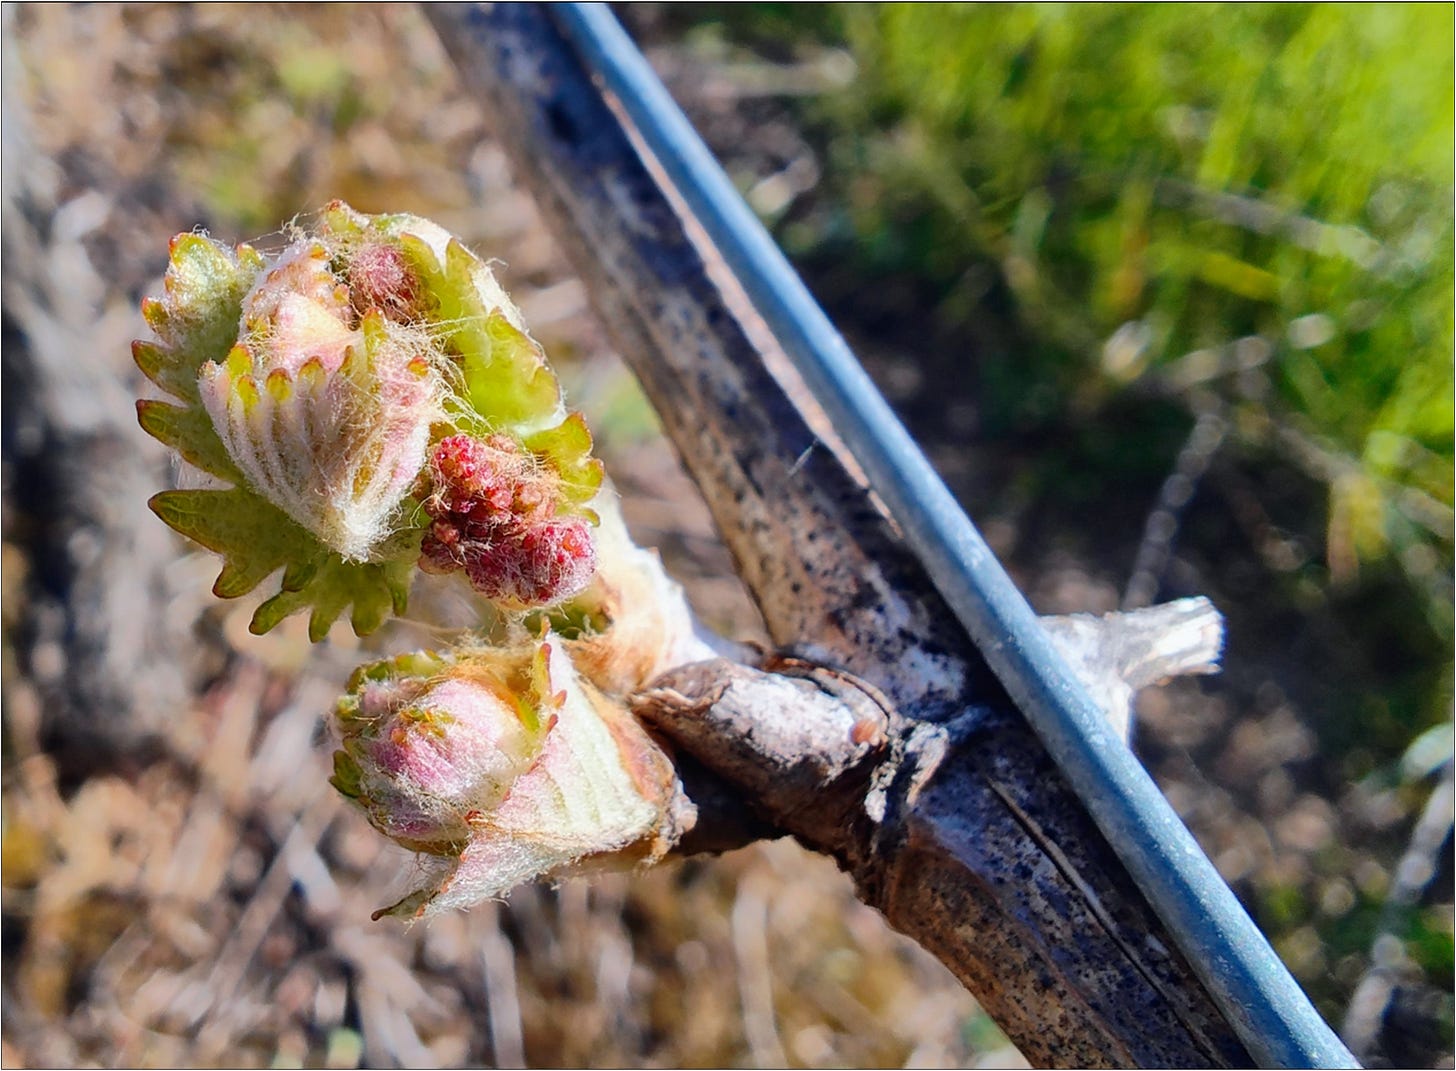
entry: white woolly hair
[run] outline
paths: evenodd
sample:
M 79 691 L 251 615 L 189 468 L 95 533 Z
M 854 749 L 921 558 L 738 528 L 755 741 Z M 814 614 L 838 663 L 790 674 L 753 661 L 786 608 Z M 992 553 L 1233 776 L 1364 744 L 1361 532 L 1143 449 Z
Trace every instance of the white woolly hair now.
M 444 353 L 444 340 L 461 326 L 459 321 L 394 316 L 383 321 L 384 340 L 368 369 L 356 367 L 365 357 L 356 313 L 330 292 L 331 285 L 344 285 L 330 264 L 346 263 L 359 245 L 389 237 L 332 233 L 306 229 L 297 218 L 281 228 L 286 243 L 259 273 L 244 301 L 239 339 L 254 356 L 250 372 L 234 377 L 224 365 L 206 364 L 199 375 L 204 405 L 230 456 L 254 489 L 347 560 L 364 561 L 411 519 L 401 513 L 402 502 L 425 465 L 431 428 L 451 408 L 468 411 L 460 366 Z M 271 316 L 249 315 L 272 304 L 260 296 L 292 265 L 317 256 L 324 252 L 312 281 L 306 269 L 299 276 L 318 290 L 298 295 L 315 306 L 293 304 L 289 312 L 304 316 L 307 328 L 319 324 L 321 344 L 333 351 L 324 367 L 305 374 L 309 350 L 288 349 L 299 340 L 280 339 Z M 500 312 L 516 329 L 526 332 L 522 316 L 484 261 L 475 261 L 470 278 L 486 309 Z M 418 217 L 404 217 L 390 231 L 419 236 L 443 264 L 452 236 L 437 224 Z M 564 404 L 538 422 L 547 427 L 565 415 Z M 351 365 L 342 368 L 341 347 L 352 347 Z
M 384 341 L 370 358 L 365 356 L 362 333 L 342 322 L 331 344 L 348 346 L 350 356 L 329 362 L 300 360 L 301 354 L 281 354 L 268 322 L 254 322 L 242 338 L 254 357 L 251 372 L 233 377 L 225 364 L 204 366 L 200 378 L 203 402 L 224 445 L 253 488 L 348 560 L 366 560 L 397 524 L 396 510 L 424 466 L 431 425 L 443 416 L 446 391 L 434 333 L 429 326 L 384 321 Z M 301 255 L 293 246 L 270 269 Z M 291 377 L 287 365 L 299 369 Z

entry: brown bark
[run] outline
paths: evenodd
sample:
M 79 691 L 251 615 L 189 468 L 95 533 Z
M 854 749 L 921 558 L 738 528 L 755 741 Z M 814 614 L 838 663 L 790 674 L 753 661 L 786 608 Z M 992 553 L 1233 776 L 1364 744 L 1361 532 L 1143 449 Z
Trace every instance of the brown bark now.
M 867 682 L 872 692 L 821 725 L 784 726 L 762 696 L 751 701 L 723 731 L 698 731 L 740 683 L 721 688 L 723 668 L 690 667 L 662 683 L 657 705 L 698 712 L 669 730 L 686 752 L 736 785 L 773 824 L 834 855 L 854 876 L 861 896 L 949 964 L 1034 1064 L 1097 1066 L 1212 1066 L 1248 1064 L 1250 1057 L 1180 956 L 1168 934 L 865 487 L 814 427 L 792 382 L 758 350 L 707 268 L 711 257 L 560 38 L 536 5 L 428 8 L 446 46 L 494 121 L 519 172 L 587 285 L 619 349 L 634 367 L 690 473 L 698 482 L 777 643 L 797 656 Z M 776 790 L 802 784 L 796 776 L 761 780 L 752 743 L 764 731 L 810 734 L 796 743 L 825 758 L 817 732 L 842 733 L 847 724 L 851 749 L 808 776 L 817 789 L 783 798 Z M 885 705 L 884 739 L 875 715 Z

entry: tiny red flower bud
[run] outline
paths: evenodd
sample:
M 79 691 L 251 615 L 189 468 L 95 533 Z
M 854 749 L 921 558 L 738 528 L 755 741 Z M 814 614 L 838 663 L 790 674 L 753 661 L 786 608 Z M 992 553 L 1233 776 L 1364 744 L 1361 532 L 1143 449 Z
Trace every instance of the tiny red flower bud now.
M 523 607 L 556 604 L 585 590 L 596 570 L 597 558 L 590 530 L 583 517 L 557 515 L 560 481 L 552 469 L 503 435 L 483 439 L 461 434 L 444 438 L 432 449 L 428 468 L 432 485 L 423 505 L 433 521 L 421 545 L 421 567 L 430 572 L 447 572 L 461 567 L 474 588 L 493 600 L 509 606 Z
M 347 266 L 347 277 L 353 306 L 360 315 L 377 309 L 389 319 L 399 322 L 408 322 L 417 314 L 421 296 L 421 282 L 418 275 L 395 246 L 378 243 L 363 246 L 352 253 Z
M 544 603 L 560 601 L 559 592 L 576 593 L 586 587 L 596 569 L 595 549 L 587 526 L 578 518 L 565 518 L 546 522 L 523 532 L 521 539 L 523 586 L 532 592 L 536 601 Z

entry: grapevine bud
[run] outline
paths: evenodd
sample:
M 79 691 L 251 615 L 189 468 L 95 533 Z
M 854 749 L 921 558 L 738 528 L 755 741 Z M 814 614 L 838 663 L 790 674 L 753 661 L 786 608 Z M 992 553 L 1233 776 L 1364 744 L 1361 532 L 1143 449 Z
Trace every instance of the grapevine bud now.
M 144 302 L 143 312 L 158 341 L 134 343 L 134 357 L 147 376 L 182 405 L 148 399 L 137 404 L 142 427 L 227 487 L 165 491 L 149 504 L 168 524 L 226 559 L 213 591 L 226 598 L 241 595 L 281 568 L 281 590 L 259 606 L 250 627 L 263 633 L 293 612 L 311 608 L 310 637 L 319 640 L 347 606 L 361 635 L 404 610 L 415 567 L 462 572 L 472 585 L 511 611 L 554 605 L 581 593 L 596 571 L 593 503 L 603 479 L 583 418 L 566 410 L 557 380 L 488 266 L 438 225 L 411 215 L 367 216 L 334 201 L 308 230 L 291 226 L 289 247 L 271 260 L 245 245 L 232 250 L 195 233 L 174 238 L 163 299 Z M 439 442 L 491 443 L 507 493 L 501 517 L 490 516 L 498 501 L 448 473 Z M 431 495 L 441 487 L 457 495 L 422 507 L 414 494 Z
M 343 748 L 335 756 L 334 786 L 358 804 L 378 830 L 421 855 L 428 884 L 382 913 L 413 917 L 500 896 L 521 882 L 543 877 L 558 878 L 600 866 L 654 860 L 677 838 L 690 813 L 668 760 L 629 714 L 578 679 L 558 639 L 549 635 L 541 642 L 506 650 L 479 650 L 448 657 L 414 655 L 362 668 L 336 712 Z
M 239 340 L 222 363 L 206 362 L 198 374 L 202 402 L 229 455 L 254 489 L 345 559 L 364 560 L 388 532 L 391 518 L 423 466 L 432 421 L 441 413 L 439 381 L 428 360 L 429 340 L 423 331 L 391 320 L 374 307 L 358 320 L 350 290 L 331 270 L 325 246 L 307 239 L 292 246 L 274 267 L 263 273 L 243 303 Z

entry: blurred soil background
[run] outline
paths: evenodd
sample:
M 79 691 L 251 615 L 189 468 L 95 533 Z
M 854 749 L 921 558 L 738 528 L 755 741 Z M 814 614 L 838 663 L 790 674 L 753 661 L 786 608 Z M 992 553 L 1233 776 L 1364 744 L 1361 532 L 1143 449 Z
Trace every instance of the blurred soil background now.
M 1229 617 L 1224 675 L 1143 693 L 1135 749 L 1324 1013 L 1370 1064 L 1452 1067 L 1452 13 L 1450 7 L 1078 7 L 636 5 L 623 13 L 667 81 L 1042 613 L 1102 610 L 1206 593 Z M 245 629 L 252 607 L 211 598 L 216 563 L 147 513 L 145 497 L 177 480 L 175 465 L 135 425 L 131 401 L 145 385 L 128 358 L 142 296 L 158 291 L 170 235 L 200 227 L 224 241 L 253 240 L 337 196 L 366 211 L 417 211 L 501 262 L 502 277 L 591 421 L 638 540 L 658 547 L 708 624 L 739 639 L 761 635 L 755 613 L 654 420 L 420 13 L 409 5 L 55 5 L 7 4 L 4 31 L 3 1061 L 6 1066 L 1008 1066 L 1020 1058 L 949 974 L 856 901 L 833 866 L 784 841 L 626 877 L 519 890 L 506 902 L 408 929 L 368 917 L 408 885 L 408 863 L 329 790 L 322 718 L 357 661 L 432 641 L 401 623 L 361 642 L 342 627 L 311 649 L 298 619 L 259 639 Z

